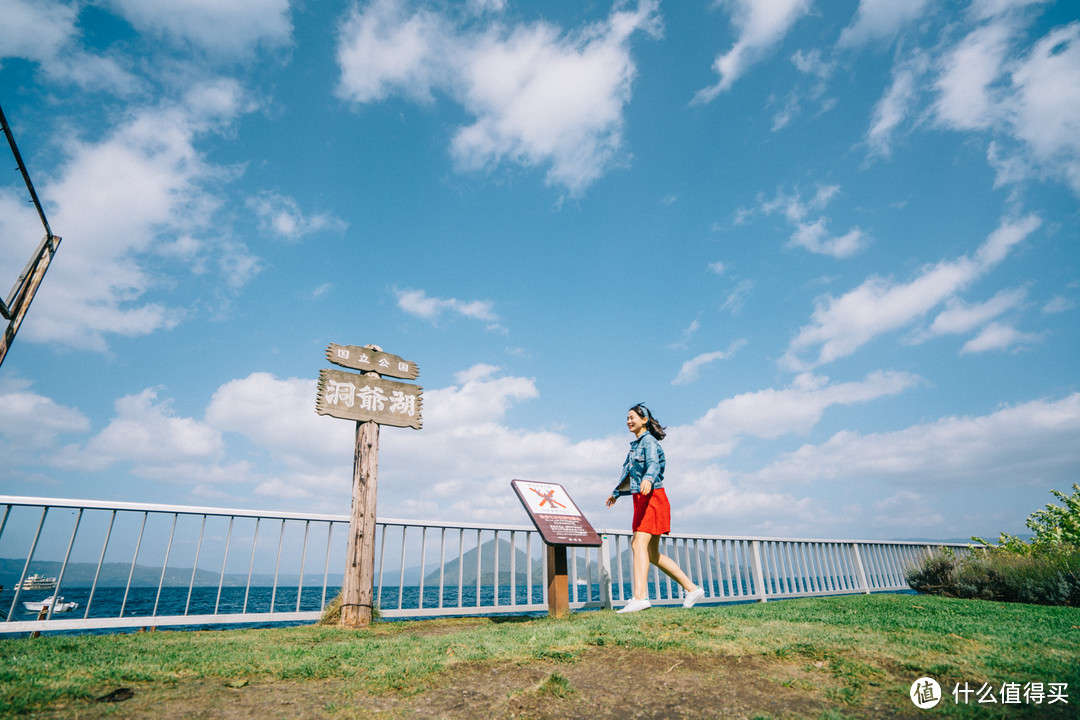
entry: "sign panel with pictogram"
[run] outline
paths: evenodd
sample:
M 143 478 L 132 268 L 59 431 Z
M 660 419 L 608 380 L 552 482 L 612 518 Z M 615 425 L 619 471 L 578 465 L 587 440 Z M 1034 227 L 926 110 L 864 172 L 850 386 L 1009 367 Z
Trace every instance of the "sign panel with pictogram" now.
M 548 545 L 560 545 L 600 546 L 603 541 L 574 503 L 562 485 L 556 483 L 536 482 L 514 479 L 511 484 L 532 520 Z

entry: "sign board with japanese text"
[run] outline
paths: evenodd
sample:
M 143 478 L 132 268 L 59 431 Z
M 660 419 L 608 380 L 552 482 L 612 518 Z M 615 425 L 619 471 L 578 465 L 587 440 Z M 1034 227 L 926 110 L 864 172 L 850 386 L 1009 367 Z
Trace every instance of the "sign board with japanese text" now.
M 371 375 L 362 375 L 331 369 L 322 369 L 319 376 L 316 409 L 317 414 L 364 422 L 372 421 L 378 424 L 419 429 L 422 425 L 422 387 L 385 379 Z
M 340 366 L 367 372 L 376 372 L 381 375 L 405 379 L 414 379 L 418 377 L 418 368 L 416 364 L 405 360 L 398 356 L 364 347 L 346 346 L 332 343 L 327 347 L 326 356 L 329 361 Z
M 556 483 L 536 482 L 514 479 L 511 484 L 534 524 L 548 545 L 560 545 L 599 546 L 603 544 L 601 539 L 561 485 Z

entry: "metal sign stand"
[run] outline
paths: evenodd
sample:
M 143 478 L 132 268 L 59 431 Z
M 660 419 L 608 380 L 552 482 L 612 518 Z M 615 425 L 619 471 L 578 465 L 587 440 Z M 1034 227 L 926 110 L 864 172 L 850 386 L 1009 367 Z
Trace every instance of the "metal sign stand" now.
M 515 479 L 510 483 L 545 542 L 547 555 L 547 580 L 549 617 L 564 618 L 570 615 L 567 546 L 602 547 L 602 540 L 570 498 L 561 484 L 536 482 Z

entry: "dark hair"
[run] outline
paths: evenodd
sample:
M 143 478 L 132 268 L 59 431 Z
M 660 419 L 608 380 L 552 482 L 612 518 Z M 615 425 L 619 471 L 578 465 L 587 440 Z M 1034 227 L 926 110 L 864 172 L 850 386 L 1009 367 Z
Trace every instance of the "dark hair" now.
M 640 417 L 646 420 L 646 430 L 658 440 L 663 440 L 666 435 L 665 429 L 653 416 L 647 407 L 641 402 L 629 409 Z

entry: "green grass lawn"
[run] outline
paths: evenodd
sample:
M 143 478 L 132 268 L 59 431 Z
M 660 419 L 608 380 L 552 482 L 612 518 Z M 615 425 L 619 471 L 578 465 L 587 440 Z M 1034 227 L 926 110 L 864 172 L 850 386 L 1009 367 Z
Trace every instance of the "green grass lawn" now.
M 577 613 L 567 620 L 478 618 L 378 623 L 363 631 L 314 626 L 282 629 L 158 632 L 0 640 L 0 715 L 31 714 L 52 709 L 91 707 L 90 701 L 115 687 L 175 688 L 198 683 L 235 687 L 251 684 L 329 682 L 347 686 L 349 696 L 368 695 L 395 701 L 424 695 L 435 685 L 454 684 L 456 674 L 479 663 L 570 667 L 582 657 L 620 651 L 750 659 L 807 672 L 803 680 L 784 680 L 832 709 L 815 717 L 865 717 L 873 702 L 912 717 L 908 689 L 915 679 L 926 674 L 940 682 L 946 697 L 932 712 L 951 717 L 1075 717 L 1080 715 L 1080 609 L 948 599 L 930 596 L 879 594 L 699 608 L 656 608 L 628 616 L 607 611 Z M 999 690 L 1003 683 L 1067 683 L 1069 705 L 996 707 L 956 704 L 950 693 L 956 682 L 978 689 L 984 682 Z M 564 673 L 552 673 L 544 683 L 559 702 L 584 702 Z M 331 703 L 326 716 L 349 714 Z

